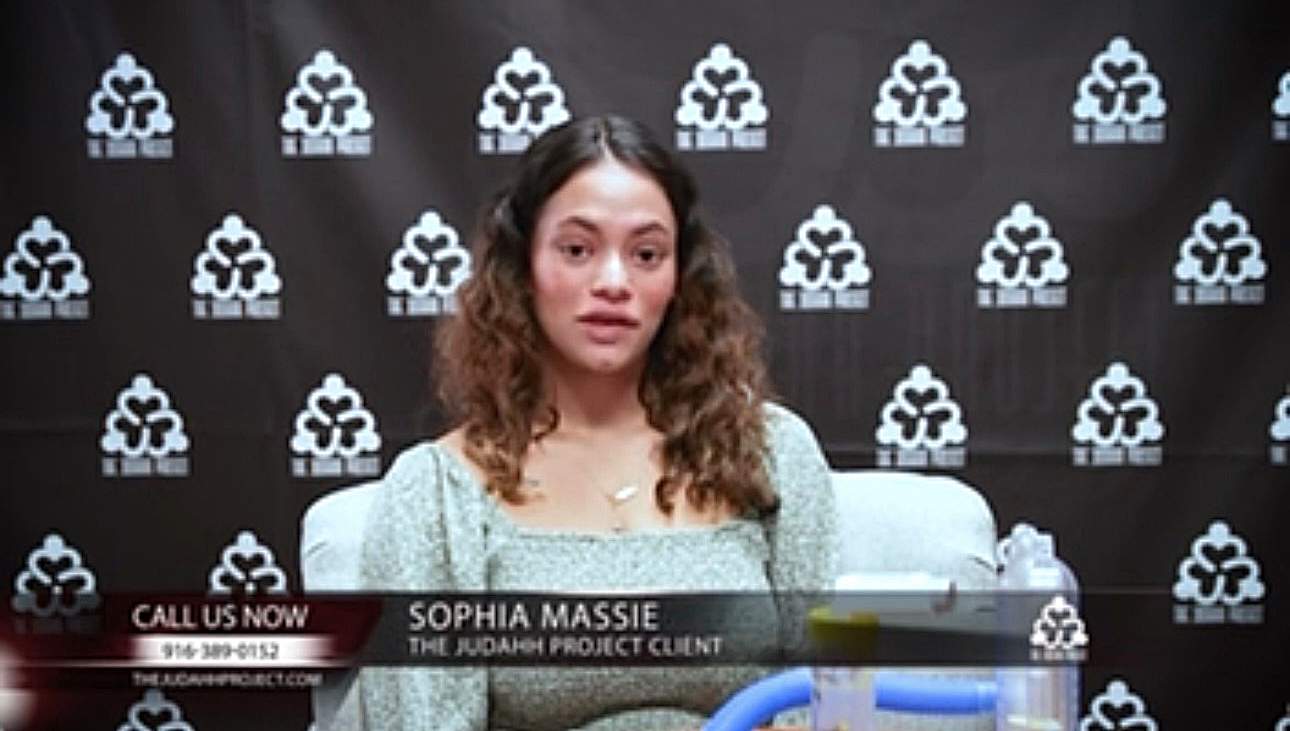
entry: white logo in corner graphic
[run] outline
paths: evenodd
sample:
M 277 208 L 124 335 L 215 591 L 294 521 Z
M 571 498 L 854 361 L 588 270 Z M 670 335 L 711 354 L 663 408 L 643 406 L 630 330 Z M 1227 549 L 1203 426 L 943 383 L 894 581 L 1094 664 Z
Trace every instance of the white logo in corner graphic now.
M 258 232 L 247 226 L 239 214 L 229 213 L 223 219 L 220 226 L 207 235 L 203 248 L 194 259 L 194 272 L 190 284 L 193 297 L 193 316 L 198 319 L 277 319 L 280 315 L 280 302 L 276 296 L 281 290 L 281 279 L 277 273 L 275 259 L 265 247 Z
M 193 726 L 184 719 L 181 707 L 167 698 L 159 689 L 151 688 L 144 692 L 143 699 L 132 704 L 127 713 L 127 720 L 118 727 L 117 731 L 193 731 Z
M 214 595 L 254 596 L 269 594 L 287 594 L 287 582 L 285 573 L 277 565 L 273 552 L 259 541 L 254 532 L 244 530 L 239 532 L 234 542 L 221 551 L 220 562 L 210 571 L 208 594 Z
M 982 308 L 1063 307 L 1066 303 L 1066 282 L 1069 272 L 1061 242 L 1054 237 L 1046 219 L 1036 213 L 1029 202 L 1019 200 L 1005 216 L 996 223 L 992 237 L 982 247 L 981 260 L 976 269 L 978 306 Z
M 97 592 L 97 581 L 94 573 L 85 564 L 80 552 L 68 544 L 59 533 L 50 533 L 45 536 L 41 545 L 28 554 L 25 567 L 14 579 L 14 594 L 10 601 L 12 609 L 19 615 L 30 615 L 32 619 L 29 627 L 25 621 L 19 628 L 35 632 L 68 629 L 88 629 L 92 620 L 84 616 L 101 606 L 101 599 Z
M 472 262 L 470 252 L 460 244 L 457 231 L 432 209 L 422 213 L 416 222 L 405 231 L 401 244 L 390 256 L 390 268 L 385 280 L 387 291 L 387 314 L 394 317 L 432 316 L 456 311 L 455 292 L 470 277 Z
M 571 119 L 571 115 L 566 106 L 564 90 L 555 82 L 551 69 L 527 47 L 519 46 L 495 70 L 493 80 L 484 90 L 481 101 L 481 107 L 477 115 L 479 152 L 486 154 L 517 154 L 523 152 L 533 140 L 547 130 Z
M 1147 712 L 1147 707 L 1142 698 L 1134 693 L 1124 681 L 1117 678 L 1109 682 L 1105 691 L 1095 696 L 1090 703 L 1090 714 L 1082 718 L 1079 725 L 1079 731 L 1157 731 L 1157 723 Z
M 1263 621 L 1263 606 L 1257 602 L 1265 597 L 1265 586 L 1260 577 L 1260 565 L 1250 554 L 1246 542 L 1232 531 L 1226 521 L 1214 520 L 1205 532 L 1191 543 L 1189 554 L 1177 566 L 1177 579 L 1172 588 L 1174 599 L 1181 604 L 1175 605 L 1175 623 L 1207 624 L 1224 623 L 1258 624 Z
M 1287 707 L 1286 715 L 1278 721 L 1274 728 L 1274 731 L 1290 731 L 1290 703 Z
M 281 147 L 284 157 L 369 156 L 372 150 L 372 129 L 375 118 L 369 109 L 367 95 L 355 82 L 354 74 L 329 50 L 321 49 L 297 72 L 296 83 L 285 95 L 285 107 L 280 119 L 282 131 Z
M 1116 36 L 1093 58 L 1089 72 L 1078 82 L 1076 99 L 1071 108 L 1076 121 L 1073 130 L 1074 142 L 1081 144 L 1161 143 L 1165 140 L 1165 116 L 1168 106 L 1162 95 L 1162 85 L 1158 77 L 1149 70 L 1147 57 L 1133 49 L 1128 38 Z
M 892 62 L 889 75 L 878 88 L 878 100 L 873 108 L 875 145 L 881 147 L 963 146 L 965 140 L 965 121 L 968 110 L 958 81 L 950 73 L 949 66 L 943 57 L 935 53 L 927 41 L 919 39 L 912 41 L 907 51 Z
M 872 271 L 866 261 L 866 250 L 856 239 L 851 224 L 841 219 L 830 205 L 817 205 L 810 218 L 804 220 L 797 226 L 795 239 L 786 246 L 779 274 L 781 310 L 863 310 L 869 307 L 869 291 L 867 287 L 872 277 Z
M 1041 610 L 1038 618 L 1033 622 L 1030 642 L 1032 647 L 1041 650 L 1050 651 L 1073 652 L 1087 647 L 1089 641 L 1084 622 L 1080 617 L 1077 608 L 1060 595 L 1056 595 Z
M 1290 141 L 1290 71 L 1286 71 L 1279 79 L 1277 93 L 1272 104 L 1272 110 L 1274 115 L 1272 131 L 1274 141 Z
M 959 405 L 951 398 L 949 387 L 924 364 L 916 364 L 910 371 L 909 375 L 895 385 L 892 399 L 882 407 L 876 438 L 878 444 L 877 457 L 879 467 L 925 467 L 929 464 L 939 467 L 963 467 L 966 457 L 965 444 L 968 434 Z
M 127 477 L 150 476 L 181 477 L 189 473 L 188 455 L 189 439 L 185 432 L 183 416 L 172 406 L 170 396 L 155 384 L 149 374 L 139 373 L 134 376 L 130 384 L 118 394 L 114 407 L 105 418 L 100 444 L 103 453 L 103 475 Z
M 1190 236 L 1179 244 L 1179 256 L 1173 271 L 1178 282 L 1175 286 L 1175 303 L 1180 304 L 1262 304 L 1265 290 L 1261 281 L 1268 271 L 1259 240 L 1253 236 L 1247 219 L 1233 208 L 1227 199 L 1219 198 L 1193 224 Z
M 138 63 L 133 55 L 122 51 L 101 76 L 99 86 L 89 98 L 85 128 L 90 137 L 87 141 L 87 151 L 90 158 L 173 158 L 173 142 L 169 136 L 176 126 L 165 94 L 157 87 L 152 73 Z
M 676 144 L 679 150 L 764 150 L 767 145 L 766 123 L 769 119 L 769 109 L 764 100 L 762 87 L 752 76 L 748 64 L 736 55 L 726 43 L 716 43 L 709 50 L 707 55 L 696 62 L 691 76 L 680 90 L 678 106 L 673 116 L 677 125 Z
M 1091 384 L 1088 397 L 1079 404 L 1071 434 L 1076 443 L 1072 453 L 1073 463 L 1077 466 L 1118 466 L 1128 464 L 1141 466 L 1158 465 L 1162 460 L 1162 449 L 1158 444 L 1165 432 L 1156 402 L 1148 395 L 1145 383 L 1120 362 L 1113 362 Z
M 1288 393 L 1277 402 L 1274 408 L 1273 419 L 1269 427 L 1269 434 L 1274 443 L 1270 447 L 1270 460 L 1272 464 L 1283 466 L 1290 462 L 1287 454 L 1290 450 L 1290 388 L 1287 388 Z
M 324 378 L 321 385 L 308 394 L 305 406 L 296 417 L 290 446 L 295 456 L 291 462 L 293 477 L 374 476 L 379 470 L 379 457 L 376 453 L 382 445 L 375 417 L 364 405 L 360 392 L 349 386 L 339 373 L 329 373 Z
M 0 300 L 0 320 L 88 319 L 89 315 L 88 293 L 91 285 L 81 256 L 74 250 L 67 234 L 56 228 L 48 216 L 39 215 L 33 218 L 30 228 L 20 233 L 15 240 L 13 251 L 3 259 L 3 272 L 0 278 L 0 294 L 8 300 Z

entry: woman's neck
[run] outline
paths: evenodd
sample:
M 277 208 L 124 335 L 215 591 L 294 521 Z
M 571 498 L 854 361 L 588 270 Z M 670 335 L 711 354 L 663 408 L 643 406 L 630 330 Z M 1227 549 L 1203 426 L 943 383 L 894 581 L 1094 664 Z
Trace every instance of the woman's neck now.
M 637 430 L 647 425 L 646 413 L 639 397 L 640 373 L 590 374 L 547 369 L 546 379 L 549 401 L 559 413 L 559 431 L 572 435 L 608 435 Z

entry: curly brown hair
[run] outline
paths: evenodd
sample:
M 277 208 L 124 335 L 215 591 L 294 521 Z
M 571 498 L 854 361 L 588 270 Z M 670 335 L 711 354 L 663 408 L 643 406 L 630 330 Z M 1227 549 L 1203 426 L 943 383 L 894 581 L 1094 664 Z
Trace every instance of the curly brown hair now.
M 557 429 L 560 415 L 545 400 L 542 364 L 543 335 L 534 313 L 530 260 L 530 241 L 543 204 L 577 171 L 607 156 L 649 174 L 664 190 L 678 224 L 678 279 L 676 293 L 650 348 L 638 392 L 649 424 L 662 434 L 663 474 L 654 487 L 657 505 L 669 514 L 679 489 L 696 508 L 726 504 L 739 513 L 773 511 L 778 504 L 766 470 L 766 427 L 763 407 L 770 391 L 761 354 L 762 325 L 756 315 L 738 294 L 734 266 L 727 242 L 703 221 L 697 208 L 697 189 L 691 174 L 638 123 L 615 115 L 577 120 L 554 128 L 535 140 L 520 159 L 516 172 L 481 212 L 472 251 L 473 276 L 457 291 L 457 315 L 441 324 L 436 334 L 434 375 L 439 396 L 464 428 L 464 453 L 484 471 L 487 490 L 514 504 L 521 501 L 520 484 L 523 458 L 530 444 Z

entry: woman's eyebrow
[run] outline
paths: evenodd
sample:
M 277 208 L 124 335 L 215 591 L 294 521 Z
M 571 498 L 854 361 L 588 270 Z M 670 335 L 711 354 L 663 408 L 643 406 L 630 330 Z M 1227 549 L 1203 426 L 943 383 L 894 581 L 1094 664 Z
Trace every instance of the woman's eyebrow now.
M 591 219 L 575 214 L 562 219 L 556 224 L 557 229 L 569 226 L 585 230 L 590 233 L 601 233 L 601 227 Z M 650 220 L 631 229 L 631 235 L 639 235 L 656 232 L 671 235 L 673 230 L 658 220 Z

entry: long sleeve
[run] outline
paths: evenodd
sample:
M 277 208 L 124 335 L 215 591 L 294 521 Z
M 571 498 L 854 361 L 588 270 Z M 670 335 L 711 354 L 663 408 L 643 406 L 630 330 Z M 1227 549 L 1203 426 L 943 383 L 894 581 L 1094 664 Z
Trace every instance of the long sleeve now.
M 766 408 L 769 439 L 771 482 L 780 499 L 780 510 L 768 520 L 767 531 L 770 547 L 770 577 L 775 591 L 820 591 L 831 587 L 835 572 L 838 544 L 836 508 L 828 464 L 810 427 L 797 415 L 781 406 L 768 404 Z
M 482 591 L 485 587 L 484 495 L 476 488 L 453 479 L 441 455 L 425 443 L 402 452 L 384 477 L 365 527 L 360 574 L 362 587 L 369 591 L 420 592 Z M 370 668 L 362 671 L 360 679 L 365 729 L 391 731 L 431 729 L 438 731 L 480 731 L 488 726 L 487 673 L 483 668 Z

